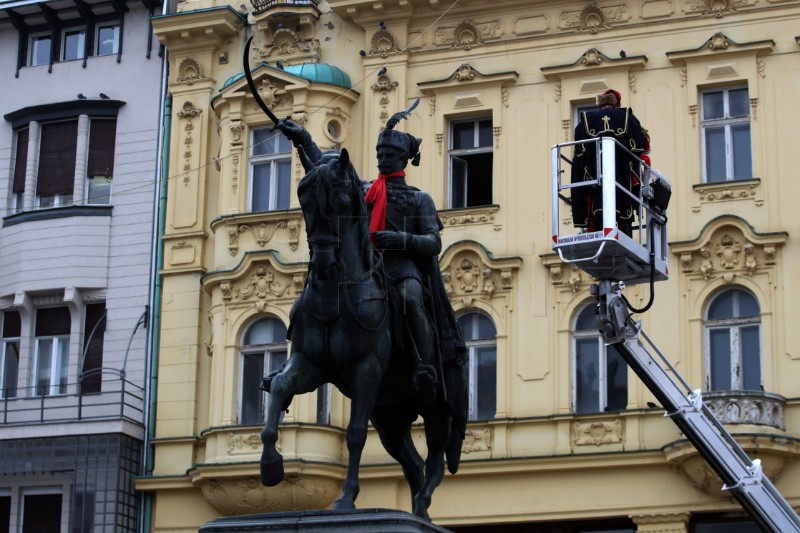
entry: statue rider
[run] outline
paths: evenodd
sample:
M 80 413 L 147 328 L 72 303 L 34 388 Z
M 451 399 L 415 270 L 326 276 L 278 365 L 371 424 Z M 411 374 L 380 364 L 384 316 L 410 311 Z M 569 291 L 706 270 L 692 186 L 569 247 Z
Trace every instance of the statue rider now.
M 396 321 L 401 315 L 404 324 L 400 330 L 395 329 L 395 336 L 404 338 L 403 349 L 414 365 L 414 383 L 425 402 L 435 400 L 443 360 L 451 360 L 465 352 L 463 340 L 447 296 L 438 266 L 438 255 L 441 250 L 440 232 L 443 227 L 431 196 L 405 182 L 405 169 L 409 161 L 415 166 L 419 165 L 421 140 L 410 134 L 394 130 L 394 126 L 416 106 L 412 105 L 408 110 L 393 115 L 380 133 L 376 147 L 379 177 L 371 183 L 363 182 L 370 219 L 370 229 L 373 245 L 382 253 Z M 297 146 L 301 146 L 314 163 L 324 157 L 305 128 L 285 119 L 277 127 Z M 460 399 L 452 397 L 447 401 L 460 403 Z

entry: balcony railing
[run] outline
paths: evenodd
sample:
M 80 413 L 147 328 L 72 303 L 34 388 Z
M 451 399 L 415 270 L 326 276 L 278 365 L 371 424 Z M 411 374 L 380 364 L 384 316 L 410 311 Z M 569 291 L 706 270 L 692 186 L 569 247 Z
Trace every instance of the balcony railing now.
M 257 14 L 275 6 L 283 6 L 287 7 L 302 6 L 312 6 L 317 7 L 321 0 L 250 0 Z
M 13 426 L 72 421 L 110 421 L 123 420 L 142 425 L 145 401 L 144 388 L 128 380 L 116 373 L 113 377 L 103 376 L 99 392 L 81 393 L 81 383 L 67 383 L 64 390 L 76 392 L 64 394 L 43 395 L 41 386 L 17 388 L 14 397 L 9 398 L 6 390 L 0 389 L 0 408 L 0 425 Z

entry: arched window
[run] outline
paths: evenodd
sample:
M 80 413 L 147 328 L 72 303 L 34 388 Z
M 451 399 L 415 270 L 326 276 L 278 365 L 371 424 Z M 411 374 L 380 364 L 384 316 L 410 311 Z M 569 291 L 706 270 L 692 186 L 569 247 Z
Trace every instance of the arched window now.
M 496 328 L 492 320 L 484 314 L 476 312 L 470 312 L 459 317 L 458 321 L 463 331 L 469 354 L 469 405 L 468 416 L 470 420 L 482 420 L 494 418 L 496 411 Z
M 264 422 L 266 399 L 266 395 L 260 388 L 262 378 L 271 372 L 280 369 L 287 359 L 287 329 L 279 319 L 267 317 L 256 321 L 247 328 L 241 346 L 239 417 L 240 424 L 258 424 Z
M 706 343 L 706 385 L 708 390 L 763 390 L 761 373 L 760 322 L 760 307 L 755 297 L 741 289 L 730 289 L 720 293 L 711 300 L 708 306 L 705 323 Z
M 627 365 L 613 344 L 606 347 L 604 338 L 600 335 L 595 311 L 596 305 L 592 303 L 583 308 L 577 316 L 573 330 L 573 408 L 575 413 L 587 413 L 625 410 L 628 400 Z

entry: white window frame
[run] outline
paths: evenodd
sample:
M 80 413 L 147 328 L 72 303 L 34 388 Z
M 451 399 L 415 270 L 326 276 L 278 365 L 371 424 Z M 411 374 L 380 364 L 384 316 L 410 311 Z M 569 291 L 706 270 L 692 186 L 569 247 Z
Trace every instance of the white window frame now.
M 58 207 L 63 207 L 73 205 L 74 201 L 74 194 L 70 195 L 64 194 L 56 194 L 52 196 L 39 196 L 38 193 L 35 197 L 34 206 L 37 209 L 46 209 Z M 41 201 L 44 199 L 52 199 L 52 203 L 47 204 Z
M 28 42 L 28 56 L 26 64 L 29 66 L 34 66 L 49 65 L 52 56 L 53 38 L 52 33 L 48 32 L 37 32 L 29 35 Z M 50 54 L 48 54 L 47 61 L 42 63 L 34 62 L 37 55 L 35 48 L 38 48 L 37 43 L 43 38 L 47 38 L 50 42 Z
M 65 395 L 67 391 L 69 356 L 69 335 L 57 335 L 55 336 L 45 336 L 35 337 L 35 354 L 31 385 L 34 396 L 52 396 Z M 49 384 L 42 387 L 46 390 L 39 390 L 39 361 L 42 354 L 40 350 L 41 341 L 47 340 L 53 340 L 50 350 L 50 367 Z M 65 370 L 65 374 L 61 374 L 62 365 Z M 64 385 L 60 384 L 62 376 L 64 380 Z M 62 352 L 60 351 L 62 344 L 65 345 Z M 66 360 L 62 362 L 61 353 Z
M 19 350 L 21 341 L 20 337 L 3 337 L 0 340 L 0 399 L 4 399 L 7 398 L 6 388 L 4 387 L 6 378 L 5 374 L 6 362 L 6 358 L 9 357 L 8 352 L 9 344 L 16 342 Z M 13 398 L 19 395 L 18 386 L 17 388 L 18 382 L 15 386 L 15 395 L 10 397 Z M 19 379 L 19 360 L 21 357 L 17 359 L 17 382 Z
M 268 376 L 272 371 L 277 370 L 288 360 L 289 352 L 288 342 L 285 340 L 266 344 L 260 344 L 246 345 L 243 341 L 240 347 L 239 364 L 238 395 L 237 420 L 243 425 L 244 387 L 243 379 L 244 373 L 244 364 L 246 356 L 258 355 L 263 357 L 263 373 L 262 378 Z M 261 410 L 262 416 L 259 423 L 263 423 L 266 416 L 267 408 L 268 394 L 261 394 Z M 258 319 L 261 320 L 269 319 L 281 322 L 279 319 L 273 316 L 268 316 Z M 248 331 L 255 326 L 256 321 L 247 328 Z M 284 414 L 282 411 L 281 418 L 282 422 Z
M 467 340 L 470 336 L 469 332 L 464 331 L 465 343 L 467 348 L 469 360 L 468 365 L 468 374 L 469 378 L 468 389 L 468 420 L 484 420 L 477 417 L 478 405 L 478 392 L 480 385 L 478 381 L 478 366 L 477 361 L 479 349 L 489 347 L 494 348 L 495 356 L 495 394 L 497 390 L 497 356 L 496 325 L 492 319 L 484 313 L 476 311 L 471 311 L 458 316 L 459 320 L 472 314 L 480 315 L 490 320 L 495 329 L 495 337 L 488 339 Z M 495 418 L 495 412 L 489 419 Z
M 119 22 L 113 22 L 111 23 L 98 24 L 95 30 L 94 53 L 95 56 L 106 56 L 118 54 L 120 47 L 120 35 L 121 27 Z M 101 44 L 100 37 L 100 31 L 106 28 L 114 28 L 114 39 L 113 50 L 109 53 L 100 54 L 100 48 Z
M 459 156 L 485 154 L 493 154 L 494 150 L 494 143 L 490 142 L 488 146 L 479 146 L 479 123 L 483 121 L 488 120 L 492 122 L 492 127 L 494 127 L 494 117 L 490 114 L 471 118 L 450 120 L 448 126 L 448 171 L 447 196 L 448 208 L 454 208 L 463 209 L 476 206 L 469 206 L 467 201 L 468 195 L 468 178 L 465 174 L 464 192 L 463 205 L 455 206 L 456 202 L 454 198 L 454 161 L 460 161 Z M 455 137 L 453 129 L 456 124 L 473 123 L 474 140 L 472 148 L 453 149 Z M 495 178 L 492 172 L 491 181 L 492 179 L 489 203 L 493 202 L 494 194 L 494 182 Z
M 86 33 L 84 29 L 80 28 L 70 28 L 63 30 L 61 38 L 60 61 L 71 61 L 84 59 L 85 55 L 85 48 Z M 66 58 L 66 46 L 68 34 L 78 34 L 79 38 L 78 51 L 78 56 L 73 58 Z
M 708 153 L 706 143 L 706 129 L 724 127 L 725 145 L 725 182 L 736 181 L 752 178 L 753 170 L 752 166 L 753 148 L 752 122 L 750 112 L 745 116 L 729 117 L 730 104 L 729 93 L 732 90 L 748 89 L 748 102 L 749 100 L 749 87 L 745 85 L 734 86 L 701 90 L 700 95 L 700 130 L 703 178 L 704 183 L 723 183 L 723 181 L 709 181 L 707 166 Z M 734 170 L 733 139 L 730 127 L 741 124 L 748 124 L 750 128 L 749 146 L 751 163 L 750 178 L 741 178 L 737 180 L 734 176 Z M 723 101 L 724 117 L 717 119 L 704 119 L 703 98 L 705 94 L 723 92 Z
M 589 307 L 594 307 L 592 302 L 581 308 L 575 316 L 571 330 L 572 340 L 571 354 L 572 366 L 571 376 L 572 410 L 575 414 L 597 413 L 608 412 L 609 404 L 607 380 L 608 382 L 608 348 L 603 337 L 598 330 L 577 330 L 578 317 Z M 578 347 L 578 340 L 595 339 L 597 348 L 598 364 L 598 411 L 578 412 L 578 364 L 577 359 Z M 626 389 L 628 395 L 630 387 L 628 382 Z M 628 400 L 626 396 L 626 406 Z
M 250 183 L 248 194 L 248 205 L 251 212 L 256 210 L 254 209 L 255 170 L 257 166 L 269 165 L 270 169 L 269 197 L 267 203 L 267 211 L 273 211 L 286 209 L 282 207 L 277 207 L 278 200 L 277 196 L 278 192 L 278 172 L 279 164 L 289 162 L 291 172 L 291 149 L 286 152 L 275 152 L 268 154 L 254 155 L 254 149 L 256 144 L 255 137 L 257 131 L 261 131 L 267 128 L 257 128 L 250 131 L 250 154 L 249 158 L 250 172 Z M 276 130 L 275 135 L 281 135 Z
M 705 346 L 704 353 L 706 390 L 713 391 L 724 390 L 711 388 L 712 372 L 711 331 L 728 329 L 730 338 L 731 390 L 736 391 L 744 390 L 743 353 L 741 338 L 741 330 L 746 327 L 757 327 L 758 331 L 759 359 L 759 384 L 762 390 L 764 382 L 763 366 L 762 337 L 760 302 L 751 294 L 759 305 L 759 315 L 749 317 L 708 320 L 708 312 L 714 300 L 723 294 L 718 292 L 710 301 L 706 309 L 706 316 L 704 324 L 704 334 Z M 734 300 L 734 315 L 737 314 L 738 300 Z

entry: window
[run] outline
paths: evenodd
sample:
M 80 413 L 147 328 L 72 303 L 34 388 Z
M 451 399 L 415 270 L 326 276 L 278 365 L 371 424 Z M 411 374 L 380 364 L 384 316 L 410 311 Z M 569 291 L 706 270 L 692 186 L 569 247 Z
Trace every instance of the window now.
M 10 208 L 13 214 L 22 210 L 24 192 L 27 167 L 29 134 L 29 128 L 19 129 L 16 138 L 15 163 L 12 185 L 11 204 Z
M 760 340 L 760 309 L 757 300 L 749 293 L 739 289 L 731 289 L 718 294 L 709 304 L 705 325 L 707 350 L 706 379 L 707 390 L 715 391 L 740 390 L 762 390 Z
M 288 209 L 291 189 L 291 142 L 278 132 L 274 132 L 267 129 L 253 130 L 250 159 L 252 183 L 251 192 L 251 211 L 264 211 Z
M 573 332 L 574 352 L 573 408 L 575 413 L 590 413 L 625 410 L 627 404 L 627 365 L 613 345 L 606 346 L 604 339 L 599 333 L 594 302 L 583 308 L 577 316 Z
M 326 425 L 330 423 L 330 418 L 331 388 L 330 384 L 324 384 L 317 389 L 317 398 L 316 421 L 317 424 Z
M 36 313 L 35 336 L 35 359 L 33 382 L 36 395 L 49 396 L 53 395 L 66 394 L 69 341 L 71 318 L 67 307 L 37 309 Z
M 30 52 L 29 61 L 29 66 L 44 65 L 50 65 L 52 42 L 52 35 L 48 33 L 46 34 L 38 34 L 30 36 L 29 47 Z
M 107 205 L 111 202 L 116 140 L 116 118 L 89 118 L 84 115 L 79 119 L 42 123 L 39 146 L 31 155 L 28 149 L 29 127 L 20 128 L 17 132 L 14 169 L 10 205 L 11 212 L 17 213 L 27 209 L 60 207 L 72 205 L 76 194 L 88 204 L 97 205 Z M 32 205 L 22 205 L 25 200 L 26 175 L 28 163 L 38 161 L 34 199 Z M 86 176 L 76 176 L 76 163 L 78 159 L 86 161 Z M 88 127 L 85 133 L 79 133 L 79 120 L 88 120 Z M 86 144 L 79 142 L 79 135 L 85 135 Z M 79 190 L 75 192 L 76 184 Z
M 482 313 L 470 312 L 459 317 L 458 321 L 463 331 L 469 355 L 469 400 L 468 419 L 473 420 L 484 420 L 494 418 L 496 411 L 496 330 L 495 326 L 491 319 Z
M 72 120 L 61 122 L 43 124 L 41 128 L 41 136 L 39 154 L 39 164 L 36 188 L 36 207 L 42 208 L 62 206 L 71 204 L 73 197 L 78 130 L 78 120 Z
M 103 365 L 103 347 L 106 324 L 106 310 L 105 303 L 87 304 L 84 326 L 84 333 L 83 356 L 81 370 L 81 393 L 88 394 L 101 392 L 102 375 L 100 371 Z
M 62 493 L 44 493 L 37 489 L 35 493 L 32 491 L 23 495 L 22 524 L 22 533 L 28 533 L 51 532 L 61 530 L 62 509 Z
M 702 118 L 701 118 L 705 181 L 709 183 L 748 179 L 752 179 L 752 165 L 750 131 L 750 114 L 748 89 L 746 87 L 704 91 L 701 95 Z
M 2 318 L 2 340 L 0 346 L 0 398 L 13 398 L 17 396 L 17 383 L 20 354 L 20 345 L 21 327 L 20 314 L 15 311 L 8 311 L 3 313 Z
M 85 58 L 85 34 L 84 30 L 68 30 L 64 32 L 63 37 L 61 60 L 66 61 Z
M 763 530 L 753 521 L 748 519 L 720 518 L 693 517 L 693 527 L 689 529 L 694 533 L 761 533 Z
M 452 121 L 450 127 L 449 166 L 450 166 L 449 201 L 449 208 L 460 208 L 473 206 L 488 205 L 492 203 L 492 166 L 493 159 L 492 144 L 493 132 L 491 117 L 468 120 Z
M 4 491 L 0 490 L 0 533 L 8 533 L 10 530 L 11 508 L 11 496 L 8 491 Z
M 116 120 L 95 119 L 91 121 L 87 165 L 87 177 L 86 200 L 88 204 L 110 204 L 111 196 L 111 190 L 114 162 L 116 134 Z
M 241 348 L 240 397 L 240 424 L 256 424 L 264 422 L 266 399 L 266 395 L 260 388 L 263 378 L 273 371 L 280 370 L 287 358 L 287 331 L 282 322 L 277 319 L 269 317 L 260 319 L 251 325 L 245 333 Z
M 102 25 L 98 26 L 96 36 L 96 48 L 95 55 L 99 56 L 116 54 L 119 52 L 120 38 L 120 25 L 115 23 L 115 24 Z

